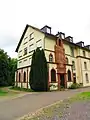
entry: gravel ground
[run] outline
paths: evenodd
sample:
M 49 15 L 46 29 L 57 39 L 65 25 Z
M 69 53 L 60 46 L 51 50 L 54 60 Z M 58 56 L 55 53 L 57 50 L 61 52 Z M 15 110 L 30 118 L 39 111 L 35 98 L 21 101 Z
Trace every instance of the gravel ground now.
M 65 101 L 63 103 L 57 104 L 53 107 L 53 106 L 48 109 L 44 109 L 42 113 L 41 114 L 37 114 L 37 116 L 33 118 L 29 119 L 24 119 L 27 120 L 90 120 L 90 100 L 78 101 L 72 102 L 72 103 L 67 100 L 63 100 Z
M 72 103 L 68 109 L 66 109 L 63 113 L 63 117 L 62 115 L 61 119 L 55 119 L 58 120 L 90 120 L 90 101 L 82 101 L 80 102 L 81 101 L 73 103 Z

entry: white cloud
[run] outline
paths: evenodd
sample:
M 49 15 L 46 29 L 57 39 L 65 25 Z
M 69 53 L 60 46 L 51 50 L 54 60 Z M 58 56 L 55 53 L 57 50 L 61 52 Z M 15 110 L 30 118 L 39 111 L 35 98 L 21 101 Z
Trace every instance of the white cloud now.
M 67 37 L 69 35 L 70 35 L 74 37 L 74 42 L 81 41 L 81 40 L 85 42 L 85 44 L 90 44 L 89 40 L 90 38 L 90 13 L 89 0 L 2 0 L 4 1 L 0 1 L 0 47 L 2 47 L 12 56 L 10 51 L 13 51 L 13 54 L 21 36 L 26 24 L 30 24 L 40 28 L 47 24 L 48 25 L 52 27 L 52 32 L 55 33 L 58 31 L 65 32 Z M 6 48 L 7 46 L 7 50 Z M 11 50 L 10 48 L 11 46 Z

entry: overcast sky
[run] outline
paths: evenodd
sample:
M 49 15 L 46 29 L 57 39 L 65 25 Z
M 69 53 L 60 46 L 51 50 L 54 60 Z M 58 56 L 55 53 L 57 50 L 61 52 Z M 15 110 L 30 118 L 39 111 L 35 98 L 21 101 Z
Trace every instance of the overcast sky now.
M 59 31 L 62 32 L 64 32 L 66 36 L 70 36 L 74 37 L 74 42 L 80 41 L 84 41 L 85 43 L 85 45 L 90 44 L 90 0 L 0 0 L 0 48 L 2 48 L 12 57 L 16 57 L 17 55 L 15 52 L 15 50 L 22 34 L 24 29 L 27 23 L 28 24 L 33 25 L 39 28 L 43 27 L 45 25 L 49 25 L 51 28 L 52 26 L 52 33 L 55 34 Z

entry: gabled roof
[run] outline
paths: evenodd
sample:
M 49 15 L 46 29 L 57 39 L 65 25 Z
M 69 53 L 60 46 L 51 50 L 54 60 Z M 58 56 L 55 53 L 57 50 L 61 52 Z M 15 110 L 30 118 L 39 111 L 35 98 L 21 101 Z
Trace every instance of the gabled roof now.
M 26 26 L 21 37 L 16 49 L 15 52 L 18 52 L 19 47 L 25 34 L 27 30 L 28 26 L 27 24 Z
M 32 28 L 41 32 L 45 34 L 45 36 L 50 37 L 55 39 L 59 38 L 57 36 L 52 34 L 43 32 L 42 30 L 27 24 L 24 30 L 19 42 L 15 51 L 16 52 L 18 52 L 19 47 L 26 32 L 28 28 L 28 27 L 32 27 Z M 85 50 L 86 50 L 90 51 L 90 49 L 86 48 L 87 47 L 82 47 L 75 43 L 68 41 L 64 39 L 62 40 L 66 43 L 68 43 L 72 45 L 76 46 Z
M 44 33 L 44 32 L 37 28 L 27 24 L 24 30 L 19 42 L 15 51 L 16 52 L 18 52 L 19 47 L 25 34 L 28 28 L 28 27 L 32 27 L 32 28 L 37 30 L 43 33 Z

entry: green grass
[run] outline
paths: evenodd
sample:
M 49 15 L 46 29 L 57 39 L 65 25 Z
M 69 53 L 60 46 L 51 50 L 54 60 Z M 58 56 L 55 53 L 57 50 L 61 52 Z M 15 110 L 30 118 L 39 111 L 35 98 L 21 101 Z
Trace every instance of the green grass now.
M 9 93 L 8 92 L 1 89 L 0 90 L 0 96 L 5 96 Z
M 48 120 L 48 119 L 53 117 L 55 115 L 59 115 L 57 116 L 62 117 L 63 113 L 63 110 L 69 108 L 71 104 L 75 102 L 82 101 L 87 100 L 85 101 L 90 100 L 90 92 L 83 92 L 81 93 L 76 95 L 76 96 L 69 99 L 67 99 L 62 102 L 61 101 L 49 107 L 44 108 L 42 111 L 40 111 L 34 115 L 32 116 L 33 115 L 28 115 L 28 116 L 22 119 L 23 120 L 38 120 L 44 117 L 45 118 Z M 59 110 L 59 111 L 56 110 L 60 109 Z
M 15 95 L 19 94 L 19 93 L 12 91 L 7 87 L 0 87 L 0 97 L 6 97 Z
M 72 102 L 82 100 L 80 101 L 85 100 L 90 100 L 90 92 L 83 92 L 79 94 L 74 97 L 69 99 L 69 101 L 71 101 Z

